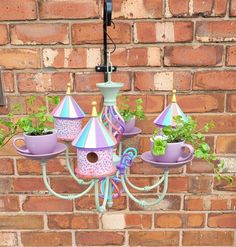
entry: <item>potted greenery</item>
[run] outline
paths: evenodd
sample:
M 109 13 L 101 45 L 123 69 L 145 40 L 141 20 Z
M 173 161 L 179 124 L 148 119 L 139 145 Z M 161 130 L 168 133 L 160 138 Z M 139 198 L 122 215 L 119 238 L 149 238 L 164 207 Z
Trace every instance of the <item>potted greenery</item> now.
M 56 132 L 50 127 L 50 123 L 53 122 L 53 118 L 47 111 L 46 104 L 50 103 L 57 104 L 59 101 L 59 97 L 46 97 L 45 105 L 39 107 L 34 111 L 28 115 L 22 117 L 15 121 L 14 118 L 14 113 L 10 112 L 7 116 L 7 119 L 1 119 L 0 122 L 2 128 L 0 128 L 0 147 L 4 146 L 8 142 L 10 141 L 12 137 L 18 134 L 23 133 L 23 135 L 14 139 L 13 143 L 16 149 L 21 152 L 36 154 L 42 154 L 52 152 L 55 147 L 57 143 L 57 139 Z M 32 96 L 27 99 L 27 105 L 31 106 L 35 103 L 36 97 Z M 25 142 L 25 147 L 18 147 L 16 142 L 21 139 Z M 16 112 L 20 109 L 20 105 L 16 105 L 14 108 L 14 112 Z
M 143 102 L 141 98 L 136 99 L 135 101 L 135 105 L 134 110 L 132 110 L 130 105 L 129 104 L 129 98 L 125 96 L 126 97 L 122 97 L 122 103 L 119 111 L 121 115 L 125 121 L 125 131 L 123 131 L 127 133 L 132 132 L 135 126 L 136 118 L 140 120 L 144 120 L 145 117 L 142 104 L 143 104 Z
M 175 148 L 172 144 L 179 144 L 180 146 L 185 142 L 191 145 L 194 149 L 194 157 L 207 161 L 209 165 L 213 167 L 216 177 L 219 181 L 223 178 L 230 183 L 232 182 L 232 176 L 222 176 L 221 172 L 224 167 L 224 162 L 219 160 L 206 142 L 204 134 L 208 132 L 214 125 L 213 123 L 208 123 L 198 130 L 197 127 L 197 122 L 190 117 L 188 117 L 187 121 L 183 121 L 182 116 L 178 116 L 174 118 L 176 124 L 174 128 L 170 126 L 163 127 L 162 129 L 156 129 L 150 140 L 151 144 L 151 151 L 154 158 L 161 158 L 165 160 L 166 156 L 171 153 L 175 152 Z M 162 136 L 160 138 L 160 132 L 162 132 Z M 191 147 L 190 152 L 191 154 Z

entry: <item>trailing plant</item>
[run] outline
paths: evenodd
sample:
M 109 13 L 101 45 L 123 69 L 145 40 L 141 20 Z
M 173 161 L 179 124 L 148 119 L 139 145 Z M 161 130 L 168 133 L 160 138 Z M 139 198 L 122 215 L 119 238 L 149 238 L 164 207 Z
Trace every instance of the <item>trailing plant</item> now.
M 136 117 L 141 120 L 144 120 L 145 116 L 143 109 L 142 103 L 143 105 L 143 100 L 140 98 L 136 99 L 135 102 L 135 108 L 136 109 L 132 110 L 130 105 L 129 104 L 129 98 L 125 96 L 126 97 L 122 97 L 122 103 L 119 111 L 121 115 L 127 123 L 129 121 L 134 117 Z
M 224 161 L 220 161 L 207 143 L 204 134 L 208 132 L 210 128 L 214 127 L 214 123 L 211 122 L 204 125 L 201 129 L 197 129 L 197 122 L 190 117 L 189 116 L 187 121 L 184 121 L 180 115 L 174 118 L 176 125 L 175 127 L 167 126 L 162 128 L 163 138 L 158 138 L 159 134 L 159 129 L 155 130 L 153 136 L 152 134 L 153 147 L 152 151 L 154 155 L 164 155 L 166 150 L 167 144 L 177 142 L 184 141 L 192 145 L 194 149 L 194 155 L 196 158 L 205 160 L 208 164 L 212 166 L 216 175 L 217 180 L 221 182 L 222 178 L 226 180 L 231 184 L 233 180 L 231 176 L 222 176 L 221 172 L 223 171 L 224 167 Z
M 2 147 L 15 135 L 23 132 L 29 135 L 37 136 L 38 135 L 45 135 L 53 132 L 51 126 L 50 128 L 50 123 L 53 122 L 53 117 L 48 113 L 47 109 L 47 105 L 51 104 L 52 105 L 57 105 L 60 100 L 58 96 L 47 96 L 45 99 L 45 105 L 39 107 L 34 111 L 31 114 L 21 117 L 17 120 L 15 120 L 15 114 L 20 111 L 21 105 L 17 104 L 14 106 L 12 111 L 6 117 L 6 119 L 0 119 L 0 126 L 1 124 L 0 133 L 0 147 Z M 36 96 L 31 96 L 26 100 L 27 106 L 31 106 L 35 104 Z

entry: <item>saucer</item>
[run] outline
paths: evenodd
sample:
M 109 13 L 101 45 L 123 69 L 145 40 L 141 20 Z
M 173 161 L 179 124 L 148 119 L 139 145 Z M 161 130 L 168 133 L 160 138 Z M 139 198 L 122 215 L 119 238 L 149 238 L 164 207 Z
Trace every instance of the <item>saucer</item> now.
M 28 153 L 17 151 L 17 153 L 26 158 L 28 158 L 34 160 L 46 160 L 51 159 L 57 156 L 61 153 L 65 151 L 66 149 L 66 145 L 62 143 L 57 143 L 57 146 L 56 146 L 54 151 L 52 153 L 44 154 L 36 154 L 38 155 L 34 154 Z
M 143 131 L 139 128 L 135 127 L 130 131 L 128 132 L 124 132 L 123 135 L 125 137 L 131 137 L 139 134 Z
M 141 156 L 142 160 L 155 166 L 159 168 L 173 168 L 182 166 L 191 161 L 194 157 L 194 155 L 193 155 L 188 159 L 183 161 L 170 163 L 159 162 L 154 160 L 152 156 L 151 151 L 148 151 L 144 153 Z

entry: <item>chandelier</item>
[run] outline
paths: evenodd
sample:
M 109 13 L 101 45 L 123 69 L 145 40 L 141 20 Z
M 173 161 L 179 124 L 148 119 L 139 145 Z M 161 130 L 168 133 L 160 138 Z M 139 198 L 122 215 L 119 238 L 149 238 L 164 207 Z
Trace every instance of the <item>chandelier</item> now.
M 42 174 L 44 183 L 49 193 L 59 198 L 67 200 L 72 200 L 80 198 L 94 190 L 94 196 L 97 212 L 104 213 L 109 208 L 113 207 L 113 201 L 124 193 L 133 201 L 142 207 L 157 205 L 163 200 L 167 192 L 168 186 L 168 177 L 169 169 L 186 164 L 191 158 L 179 163 L 170 163 L 158 162 L 152 159 L 151 152 L 146 152 L 140 156 L 146 162 L 163 169 L 163 173 L 160 179 L 152 185 L 148 186 L 140 187 L 132 183 L 129 178 L 127 173 L 128 169 L 132 164 L 138 153 L 136 149 L 131 147 L 123 150 L 122 146 L 123 138 L 129 138 L 139 134 L 141 130 L 129 133 L 125 132 L 125 122 L 117 108 L 116 98 L 123 84 L 111 81 L 111 73 L 117 70 L 113 67 L 110 60 L 110 54 L 107 49 L 107 36 L 110 40 L 110 36 L 107 33 L 107 26 L 111 25 L 112 0 L 104 1 L 104 22 L 103 26 L 104 40 L 104 64 L 96 67 L 96 72 L 104 72 L 105 76 L 105 82 L 96 84 L 104 97 L 102 113 L 97 114 L 96 102 L 91 102 L 91 117 L 87 124 L 82 128 L 82 120 L 85 116 L 83 111 L 73 98 L 71 94 L 71 85 L 67 84 L 67 91 L 65 96 L 57 107 L 53 111 L 54 123 L 57 134 L 57 138 L 64 143 L 58 143 L 56 148 L 52 153 L 35 155 L 31 154 L 18 152 L 23 156 L 30 159 L 40 160 L 42 165 Z M 72 178 L 80 185 L 88 186 L 83 192 L 75 194 L 60 194 L 53 190 L 48 182 L 47 173 L 47 162 L 65 151 L 66 165 L 68 170 Z M 176 103 L 175 95 L 174 93 L 172 102 L 154 122 L 157 126 L 163 126 L 170 125 L 174 115 L 180 115 L 185 118 L 184 114 Z M 138 198 L 130 191 L 130 188 L 143 192 L 147 192 L 159 186 L 163 186 L 162 193 L 157 194 L 156 199 L 146 201 Z M 71 144 L 76 148 L 77 154 L 77 159 L 76 170 L 70 162 L 69 147 Z

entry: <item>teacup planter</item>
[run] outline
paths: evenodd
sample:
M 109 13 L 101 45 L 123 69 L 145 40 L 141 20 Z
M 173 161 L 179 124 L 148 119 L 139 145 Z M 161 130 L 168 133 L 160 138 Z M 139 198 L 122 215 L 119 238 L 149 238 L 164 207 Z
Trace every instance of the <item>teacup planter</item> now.
M 164 163 L 169 163 L 182 162 L 192 157 L 194 152 L 194 148 L 191 145 L 187 144 L 183 141 L 176 142 L 172 143 L 167 143 L 165 149 L 165 154 L 163 155 L 156 155 L 154 151 L 153 150 L 154 142 L 151 138 L 150 140 L 150 144 L 153 160 Z M 158 138 L 163 140 L 163 137 L 161 136 L 157 136 L 155 140 L 159 139 Z M 157 143 L 154 145 L 158 145 L 158 141 Z
M 30 135 L 25 133 L 21 136 L 14 137 L 13 144 L 17 151 L 21 152 L 22 153 L 29 153 L 34 155 L 47 154 L 51 153 L 55 150 L 57 143 L 57 134 L 55 130 L 53 130 L 43 135 Z M 18 141 L 22 141 L 26 144 L 20 148 L 17 144 Z
M 82 128 L 82 120 L 85 116 L 84 112 L 82 110 L 70 94 L 71 87 L 70 83 L 68 83 L 67 94 L 63 99 L 59 105 L 53 110 L 52 114 L 54 118 L 54 124 L 55 128 L 57 131 L 57 136 L 59 140 L 69 141 L 73 141 L 77 135 L 78 135 Z
M 97 115 L 96 106 L 96 102 L 93 102 L 92 118 L 90 120 L 81 131 L 77 138 L 71 144 L 76 147 L 77 151 L 77 173 L 80 177 L 87 178 L 101 178 L 107 176 L 112 175 L 116 172 L 116 168 L 113 164 L 113 149 L 117 143 L 114 137 L 108 133 L 107 129 L 102 123 Z
M 134 117 L 132 118 L 128 121 L 125 121 L 124 127 L 124 131 L 125 133 L 129 133 L 133 131 L 135 127 L 136 122 L 136 118 Z

